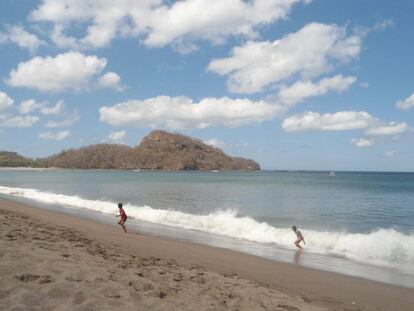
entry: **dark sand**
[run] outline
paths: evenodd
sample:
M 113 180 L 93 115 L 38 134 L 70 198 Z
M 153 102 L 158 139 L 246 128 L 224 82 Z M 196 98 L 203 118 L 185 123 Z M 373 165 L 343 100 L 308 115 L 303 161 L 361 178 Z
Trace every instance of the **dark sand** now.
M 92 222 L 63 214 L 44 210 L 5 200 L 0 200 L 0 310 L 291 310 L 414 310 L 414 290 L 407 288 L 286 264 L 232 251 L 145 235 L 124 234 L 121 228 Z

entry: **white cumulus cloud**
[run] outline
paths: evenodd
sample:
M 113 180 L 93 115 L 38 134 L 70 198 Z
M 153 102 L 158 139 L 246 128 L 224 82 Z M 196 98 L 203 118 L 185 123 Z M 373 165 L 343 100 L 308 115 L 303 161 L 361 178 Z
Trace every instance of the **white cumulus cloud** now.
M 222 141 L 216 138 L 212 138 L 208 139 L 203 141 L 203 142 L 208 145 L 218 148 L 223 148 L 225 145 L 226 144 Z
M 55 105 L 51 105 L 47 102 L 37 102 L 37 101 L 33 99 L 29 99 L 29 100 L 22 101 L 19 106 L 19 111 L 21 114 L 25 114 L 38 110 L 41 114 L 46 115 L 59 115 L 63 113 L 65 108 L 64 102 L 63 100 L 59 100 Z
M 0 44 L 5 43 L 13 43 L 17 45 L 22 48 L 30 50 L 32 52 L 36 51 L 41 45 L 45 45 L 45 42 L 41 40 L 35 35 L 26 31 L 23 27 L 19 26 L 6 26 L 6 32 L 0 34 L 1 39 L 0 40 Z
M 253 0 L 249 1 L 237 0 L 185 0 L 179 1 L 157 0 L 144 0 L 140 1 L 120 0 L 115 1 L 107 0 L 43 0 L 39 6 L 32 12 L 30 17 L 32 21 L 49 22 L 53 24 L 52 38 L 57 45 L 66 48 L 97 48 L 107 46 L 117 37 L 132 37 L 139 38 L 148 46 L 164 46 L 170 44 L 176 45 L 182 50 L 190 51 L 197 48 L 193 41 L 202 39 L 215 43 L 221 42 L 232 36 L 257 37 L 257 28 L 270 24 L 287 17 L 292 7 L 298 3 L 307 3 L 311 0 Z M 80 37 L 71 37 L 64 33 L 71 31 L 73 25 L 85 31 Z
M 39 121 L 39 118 L 35 116 L 27 115 L 29 116 L 18 116 L 0 115 L 0 127 L 13 128 L 24 128 L 31 127 Z
M 65 139 L 70 136 L 70 132 L 68 131 L 63 131 L 59 132 L 44 132 L 39 134 L 39 138 L 43 139 L 44 140 L 52 140 L 61 141 Z
M 8 109 L 14 104 L 14 100 L 5 93 L 0 91 L 0 111 Z
M 75 110 L 74 112 L 66 114 L 65 118 L 62 120 L 57 121 L 55 120 L 50 120 L 46 123 L 45 127 L 50 128 L 65 127 L 69 127 L 78 122 L 80 118 L 79 115 L 78 111 Z
M 156 0 L 144 0 L 140 1 L 120 0 L 115 1 L 109 0 L 85 0 L 81 1 L 77 0 L 43 0 L 39 6 L 30 14 L 31 21 L 46 22 L 53 23 L 52 40 L 59 46 L 63 48 L 98 48 L 108 46 L 113 39 L 119 36 L 136 36 L 143 33 L 146 29 L 151 21 L 151 13 L 154 7 L 160 5 L 162 1 Z M 85 32 L 79 37 L 72 37 L 64 34 L 75 27 Z
M 410 130 L 410 128 L 407 123 L 403 122 L 391 122 L 389 123 L 384 125 L 380 125 L 374 126 L 368 129 L 364 132 L 368 135 L 377 136 L 381 136 L 396 135 L 404 133 Z
M 110 88 L 120 91 L 124 90 L 123 89 L 123 87 L 121 83 L 121 79 L 119 75 L 113 72 L 108 72 L 98 79 L 98 87 L 103 88 Z
M 117 131 L 115 132 L 111 132 L 108 136 L 107 140 L 119 143 L 123 141 L 123 140 L 126 136 L 126 131 Z
M 397 101 L 395 105 L 396 105 L 397 108 L 403 110 L 407 110 L 413 108 L 414 108 L 414 92 L 413 94 L 404 100 L 400 101 Z
M 330 91 L 343 92 L 356 82 L 357 78 L 352 76 L 345 77 L 342 75 L 335 75 L 337 76 L 322 79 L 316 83 L 309 81 L 299 81 L 288 87 L 282 87 L 280 91 L 278 96 L 282 103 L 290 106 L 300 102 L 309 97 L 317 96 L 326 94 Z
M 361 148 L 365 147 L 369 147 L 373 145 L 374 145 L 374 141 L 372 140 L 367 139 L 363 138 L 354 138 L 353 140 L 352 138 L 350 142 L 354 145 Z
M 237 93 L 252 93 L 262 91 L 265 87 L 278 82 L 298 76 L 302 79 L 309 80 L 332 70 L 339 65 L 357 57 L 361 50 L 362 38 L 355 34 L 347 35 L 346 28 L 334 24 L 330 25 L 318 23 L 310 23 L 295 33 L 291 33 L 276 41 L 250 41 L 241 46 L 233 48 L 230 57 L 213 60 L 208 66 L 209 70 L 223 76 L 228 76 L 227 84 L 230 91 Z
M 412 130 L 411 129 L 406 122 L 392 122 L 386 123 L 372 116 L 368 113 L 364 111 L 341 111 L 334 113 L 326 113 L 322 114 L 314 112 L 307 112 L 291 116 L 285 119 L 282 124 L 282 128 L 287 132 L 325 131 L 365 130 L 363 133 L 370 137 L 360 138 L 354 138 L 349 141 L 357 147 L 369 147 L 375 144 L 377 141 L 371 138 L 374 136 L 385 138 L 387 136 L 392 136 L 396 139 L 398 139 L 400 134 L 402 134 Z
M 19 112 L 22 114 L 26 114 L 34 111 L 41 108 L 43 105 L 42 103 L 38 103 L 37 101 L 33 99 L 29 99 L 21 102 L 19 108 Z
M 24 128 L 32 126 L 39 121 L 39 117 L 29 115 L 25 116 L 16 116 L 7 112 L 7 110 L 11 108 L 14 104 L 14 100 L 5 93 L 0 91 L 0 113 L 0 127 L 9 128 Z
M 64 101 L 63 100 L 59 100 L 54 106 L 45 106 L 41 108 L 41 113 L 45 115 L 58 115 L 62 113 L 65 107 L 64 105 Z
M 175 129 L 198 128 L 198 129 L 222 125 L 223 126 L 234 127 L 244 125 L 250 123 L 255 123 L 274 118 L 281 110 L 279 106 L 263 101 L 252 101 L 248 99 L 231 99 L 226 97 L 220 98 L 207 98 L 203 99 L 199 102 L 193 102 L 193 100 L 187 97 L 179 97 L 160 96 L 143 100 L 132 100 L 115 105 L 111 107 L 100 107 L 100 120 L 115 126 L 132 126 L 149 128 L 162 127 Z
M 372 125 L 375 120 L 370 114 L 364 111 L 341 111 L 334 113 L 327 113 L 323 114 L 312 112 L 306 112 L 302 114 L 292 116 L 285 119 L 282 124 L 283 129 L 288 132 L 311 131 L 340 131 L 358 129 L 365 129 Z
M 280 19 L 285 18 L 294 4 L 308 1 L 292 0 L 255 0 L 251 1 L 231 0 L 188 0 L 175 2 L 172 6 L 162 6 L 153 11 L 154 20 L 151 24 L 149 33 L 144 42 L 150 46 L 163 46 L 177 40 L 205 39 L 214 43 L 223 41 L 228 37 L 234 35 L 249 37 L 253 37 L 257 36 L 255 28 L 261 25 L 268 24 Z
M 12 70 L 9 78 L 6 82 L 10 85 L 16 87 L 22 87 L 31 88 L 46 92 L 57 92 L 71 89 L 74 90 L 82 90 L 90 88 L 96 83 L 95 78 L 99 79 L 98 75 L 101 74 L 107 63 L 107 59 L 94 56 L 87 56 L 78 52 L 69 52 L 57 55 L 56 57 L 36 57 L 26 62 L 20 63 L 17 68 Z

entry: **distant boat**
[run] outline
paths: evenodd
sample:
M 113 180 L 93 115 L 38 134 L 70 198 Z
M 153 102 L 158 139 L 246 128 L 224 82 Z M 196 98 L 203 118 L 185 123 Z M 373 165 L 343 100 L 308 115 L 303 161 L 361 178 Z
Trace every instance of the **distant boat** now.
M 329 174 L 329 176 L 336 176 L 336 173 L 333 171 L 332 170 Z
M 221 171 L 218 170 L 211 170 L 211 172 L 217 173 Z
M 136 172 L 140 172 L 142 170 L 138 169 L 136 169 L 132 171 Z

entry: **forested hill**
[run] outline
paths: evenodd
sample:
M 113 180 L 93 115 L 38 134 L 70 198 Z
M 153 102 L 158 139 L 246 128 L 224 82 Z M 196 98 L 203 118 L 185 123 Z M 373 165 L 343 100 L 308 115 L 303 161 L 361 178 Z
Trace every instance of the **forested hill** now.
M 81 169 L 140 169 L 163 170 L 201 170 L 205 171 L 216 170 L 244 170 L 249 171 L 260 170 L 260 166 L 255 161 L 226 155 L 222 150 L 206 144 L 199 140 L 186 136 L 178 134 L 174 134 L 163 131 L 153 131 L 143 139 L 139 146 L 133 147 L 117 144 L 102 144 L 92 145 L 76 149 L 65 150 L 55 155 L 42 159 L 33 160 L 22 157 L 14 153 L 10 153 L 4 152 L 0 154 L 14 154 L 9 160 L 4 160 L 0 162 L 0 166 L 23 166 L 46 167 L 72 168 Z M 17 161 L 18 157 L 23 160 Z M 12 158 L 16 160 L 11 161 Z
M 0 167 L 35 167 L 40 166 L 38 162 L 29 158 L 26 158 L 16 153 L 17 152 L 0 151 Z

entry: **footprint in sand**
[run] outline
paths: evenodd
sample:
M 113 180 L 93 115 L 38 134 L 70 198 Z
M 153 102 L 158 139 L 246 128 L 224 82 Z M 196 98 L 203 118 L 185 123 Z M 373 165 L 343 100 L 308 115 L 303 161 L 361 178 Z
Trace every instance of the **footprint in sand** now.
M 296 307 L 288 305 L 282 304 L 280 304 L 277 306 L 278 310 L 296 311 L 300 311 L 300 309 Z
M 31 282 L 39 279 L 40 277 L 40 275 L 36 275 L 29 273 L 24 273 L 20 275 L 17 275 L 14 277 L 23 282 Z
M 65 276 L 65 280 L 73 282 L 80 282 L 84 280 L 84 273 L 82 272 L 76 272 L 71 274 L 66 277 Z
M 54 278 L 50 277 L 52 276 L 46 275 L 42 275 L 44 276 L 41 276 L 38 282 L 40 284 L 44 284 L 51 283 L 55 281 Z
M 41 284 L 45 284 L 50 283 L 56 281 L 49 275 L 37 275 L 29 273 L 24 273 L 20 275 L 17 275 L 14 277 L 23 282 L 30 282 L 38 280 L 38 283 Z

